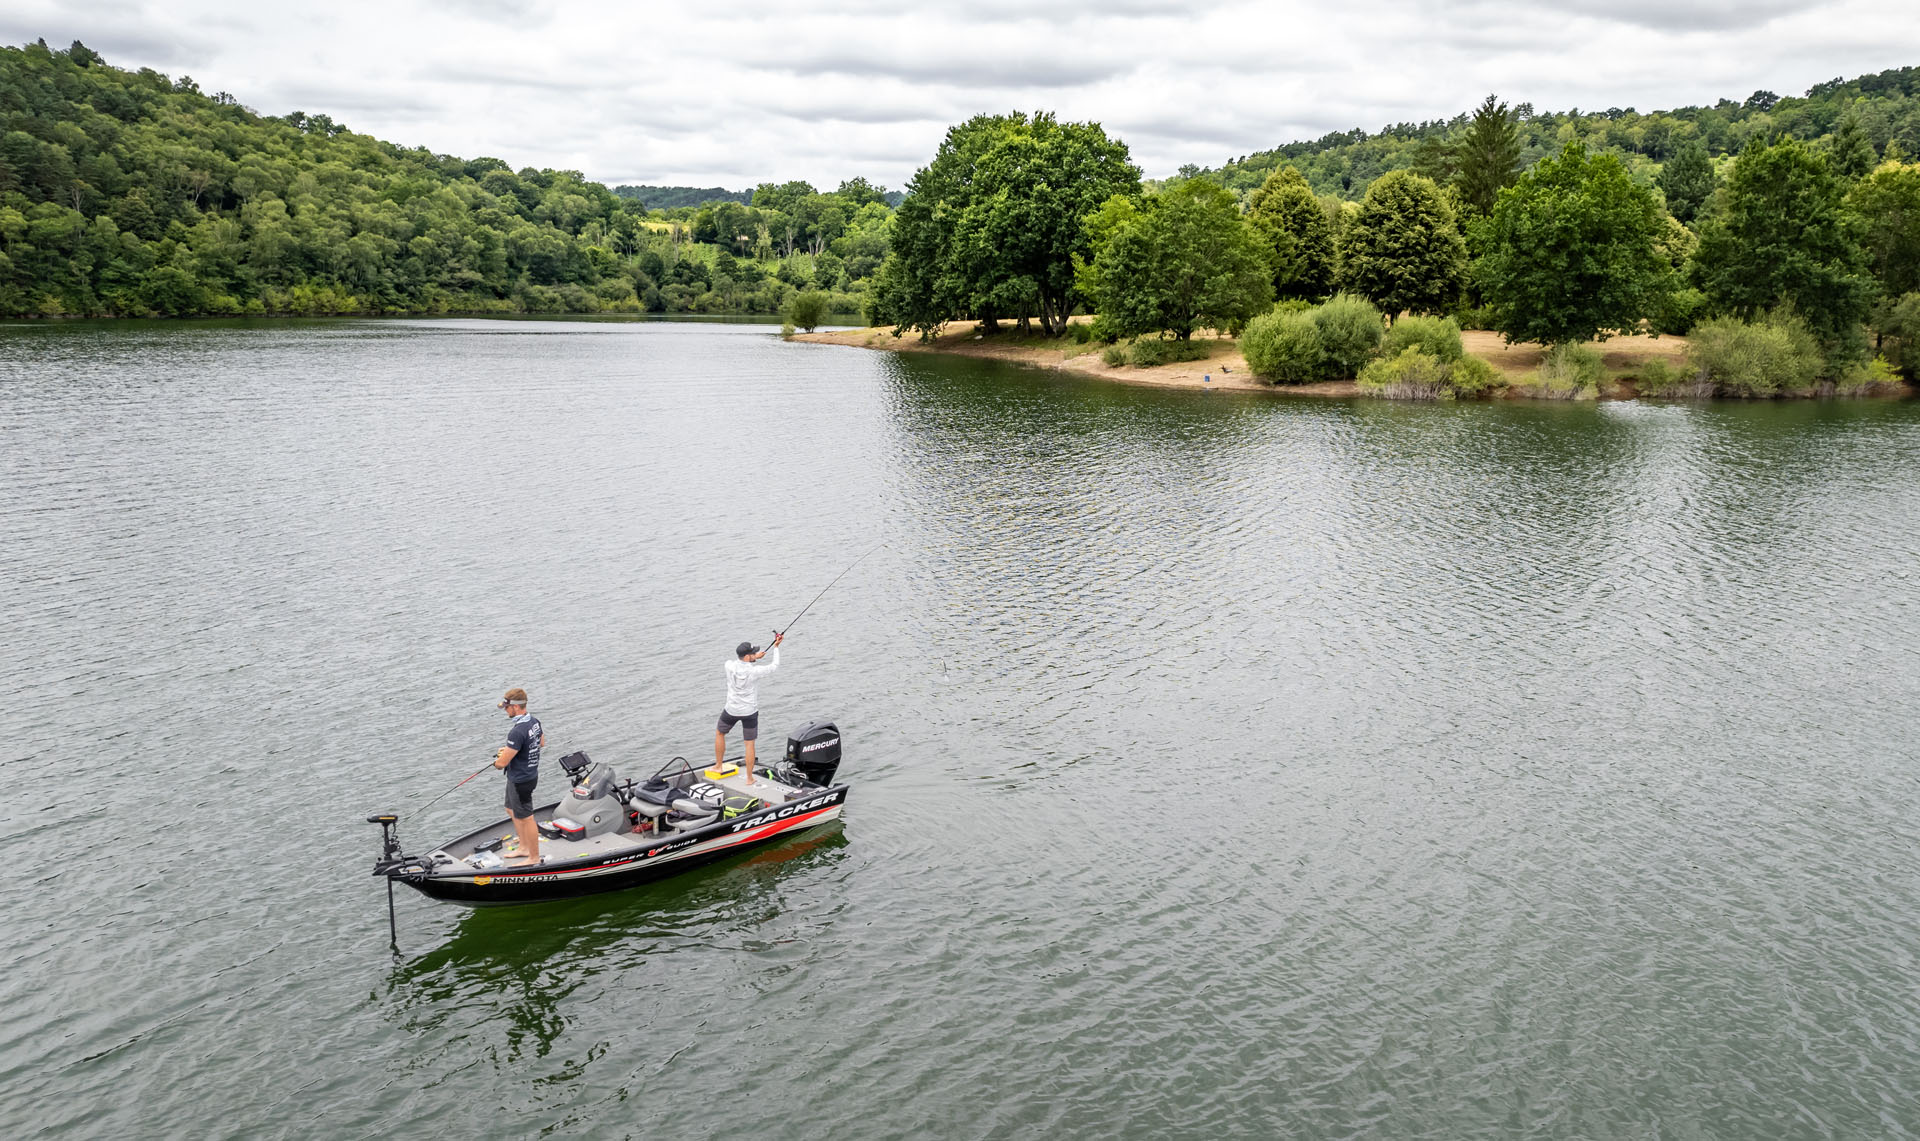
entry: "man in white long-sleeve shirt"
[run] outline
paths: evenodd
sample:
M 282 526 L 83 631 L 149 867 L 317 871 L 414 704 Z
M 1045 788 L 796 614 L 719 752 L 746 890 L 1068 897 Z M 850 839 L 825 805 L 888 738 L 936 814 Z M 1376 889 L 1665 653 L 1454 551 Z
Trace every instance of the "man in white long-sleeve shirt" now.
M 785 635 L 778 633 L 767 651 L 761 652 L 749 642 L 743 642 L 736 648 L 736 659 L 725 662 L 723 667 L 727 682 L 727 698 L 717 724 L 715 739 L 715 769 L 723 765 L 727 735 L 736 723 L 742 725 L 745 744 L 745 782 L 752 785 L 755 762 L 755 744 L 758 734 L 758 710 L 757 683 L 759 678 L 774 671 L 778 665 L 778 648 Z M 761 658 L 769 658 L 763 665 Z

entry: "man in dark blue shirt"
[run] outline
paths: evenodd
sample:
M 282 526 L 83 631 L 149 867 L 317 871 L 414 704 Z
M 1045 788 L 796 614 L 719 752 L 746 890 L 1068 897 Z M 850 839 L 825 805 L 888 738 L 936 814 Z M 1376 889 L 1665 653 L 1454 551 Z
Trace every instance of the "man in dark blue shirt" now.
M 540 862 L 538 829 L 535 821 L 532 795 L 537 783 L 539 758 L 544 742 L 543 729 L 539 721 L 527 712 L 528 697 L 526 690 L 517 687 L 508 689 L 499 705 L 511 719 L 506 743 L 497 753 L 494 767 L 505 770 L 506 782 L 505 802 L 515 829 L 518 845 L 511 863 L 521 867 Z

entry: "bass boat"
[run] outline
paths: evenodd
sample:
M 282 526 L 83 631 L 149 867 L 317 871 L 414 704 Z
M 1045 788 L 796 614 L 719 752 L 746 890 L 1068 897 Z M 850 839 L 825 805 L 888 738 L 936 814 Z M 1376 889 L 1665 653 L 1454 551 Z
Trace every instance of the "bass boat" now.
M 559 760 L 572 787 L 560 801 L 537 808 L 535 817 L 541 838 L 539 863 L 517 865 L 502 852 L 515 833 L 508 818 L 468 833 L 420 855 L 403 854 L 397 832 L 397 815 L 386 814 L 367 817 L 382 827 L 382 851 L 371 874 L 388 879 L 389 899 L 394 882 L 405 884 L 430 897 L 472 906 L 541 902 L 622 889 L 650 883 L 838 819 L 850 786 L 834 783 L 841 756 L 841 733 L 831 721 L 811 721 L 788 736 L 784 756 L 748 782 L 733 761 L 704 771 L 678 756 L 643 781 L 619 780 L 611 766 L 578 751 Z

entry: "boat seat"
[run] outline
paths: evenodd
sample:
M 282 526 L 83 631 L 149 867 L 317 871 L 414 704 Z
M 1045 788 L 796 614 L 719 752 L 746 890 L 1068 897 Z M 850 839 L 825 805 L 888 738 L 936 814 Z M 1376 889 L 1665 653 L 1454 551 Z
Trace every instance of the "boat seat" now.
M 720 815 L 718 806 L 685 798 L 678 798 L 673 805 L 674 814 L 680 818 L 676 820 L 669 819 L 666 823 L 678 830 L 685 831 L 697 830 L 715 822 Z
M 670 805 L 653 803 L 636 797 L 627 807 L 655 820 L 673 810 Z

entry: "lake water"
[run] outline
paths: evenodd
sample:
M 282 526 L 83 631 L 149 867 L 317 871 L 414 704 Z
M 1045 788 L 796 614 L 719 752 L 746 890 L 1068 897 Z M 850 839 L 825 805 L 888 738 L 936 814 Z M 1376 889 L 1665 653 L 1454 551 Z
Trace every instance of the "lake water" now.
M 1405 405 L 1125 388 L 964 361 L 784 343 L 763 326 L 357 320 L 337 323 L 13 325 L 0 329 L 0 673 L 10 685 L 0 766 L 13 869 L 0 936 L 0 1123 L 8 1136 L 415 1137 L 1909 1136 L 1920 1131 L 1920 683 L 1920 403 Z M 555 757 L 580 748 L 632 775 L 709 750 L 729 648 L 783 623 L 861 552 L 885 543 L 796 626 L 780 670 L 761 687 L 770 743 L 813 716 L 841 720 L 853 793 L 841 825 L 656 886 L 564 904 L 470 912 L 401 893 L 395 958 L 366 813 L 394 809 L 413 850 L 498 814 L 493 773 L 414 815 L 499 746 L 501 689 L 526 685 Z

